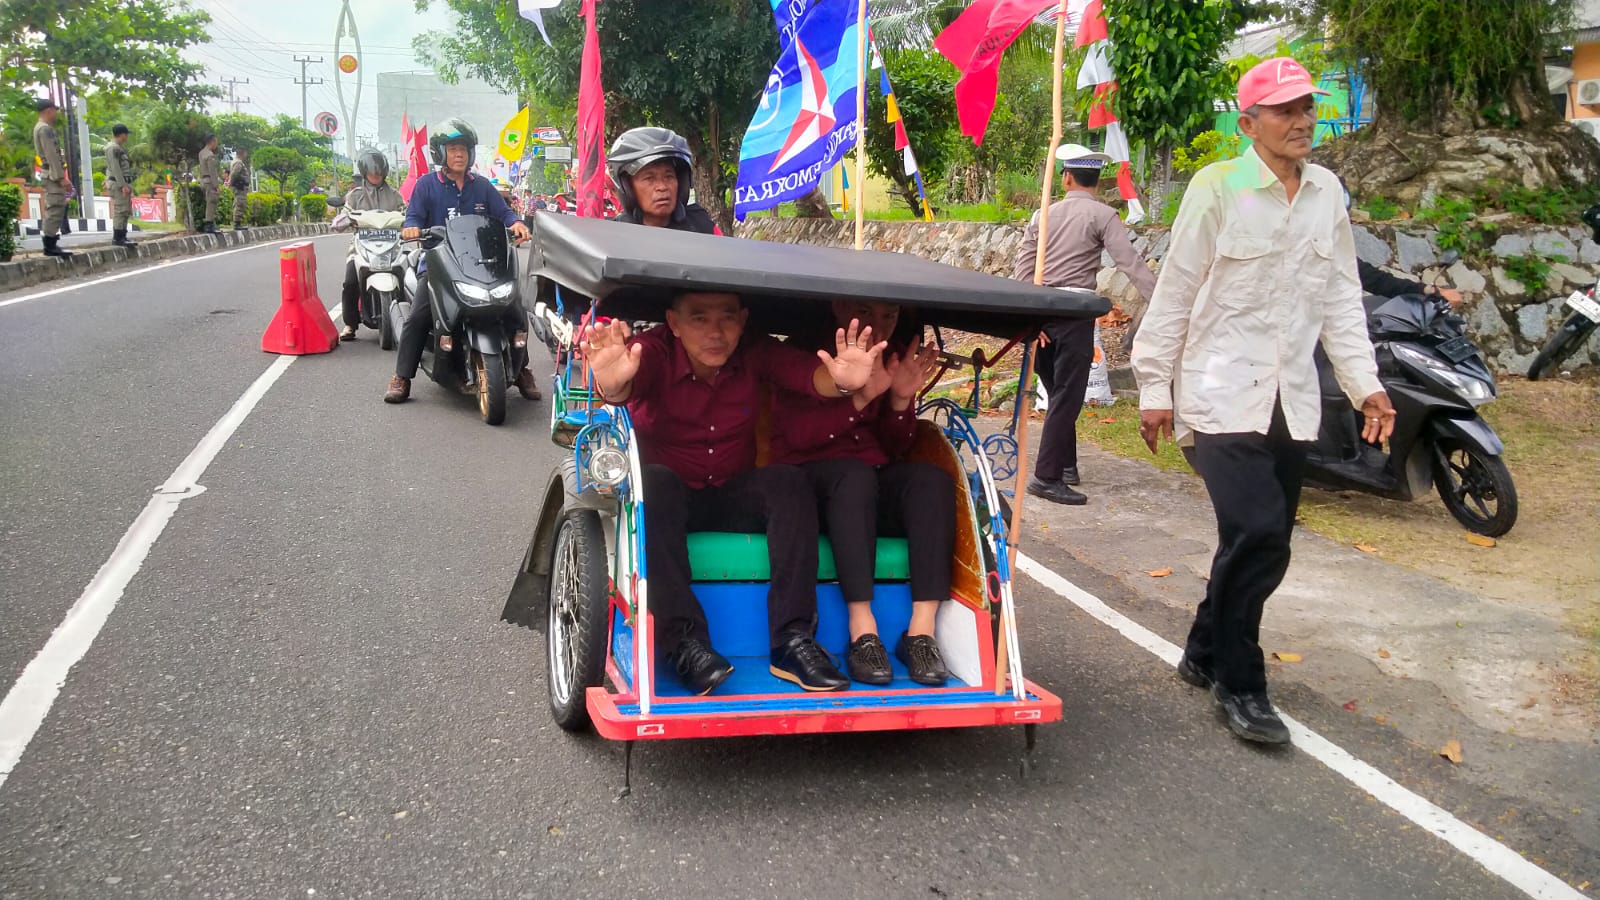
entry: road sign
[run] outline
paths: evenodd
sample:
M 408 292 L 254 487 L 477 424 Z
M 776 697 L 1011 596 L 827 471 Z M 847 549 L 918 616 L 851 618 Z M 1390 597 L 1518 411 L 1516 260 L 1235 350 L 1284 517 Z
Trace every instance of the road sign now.
M 313 120 L 313 125 L 316 131 L 326 136 L 332 136 L 338 132 L 338 118 L 331 112 L 324 111 L 318 113 Z
M 544 155 L 547 160 L 553 162 L 570 162 L 573 157 L 573 149 L 569 146 L 552 146 L 544 148 Z
M 358 62 L 355 56 L 350 54 L 344 54 L 338 60 L 337 64 L 340 71 L 346 74 L 350 74 L 355 72 L 358 66 Z

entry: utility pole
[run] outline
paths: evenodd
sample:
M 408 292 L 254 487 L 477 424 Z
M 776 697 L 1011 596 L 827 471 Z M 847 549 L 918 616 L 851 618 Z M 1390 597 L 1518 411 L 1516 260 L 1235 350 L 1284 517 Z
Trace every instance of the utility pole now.
M 302 88 L 302 126 L 309 128 L 307 101 L 307 90 L 310 85 L 325 83 L 323 78 L 306 78 L 306 67 L 311 64 L 319 64 L 325 61 L 320 56 L 313 58 L 308 55 L 303 57 L 296 55 L 293 60 L 301 65 L 301 76 L 293 81 Z
M 238 84 L 250 84 L 250 79 L 246 78 L 241 80 L 231 77 L 222 79 L 228 90 L 228 98 L 222 102 L 232 106 L 233 112 L 237 114 L 241 104 L 251 102 L 249 97 L 236 99 L 235 94 L 235 89 Z

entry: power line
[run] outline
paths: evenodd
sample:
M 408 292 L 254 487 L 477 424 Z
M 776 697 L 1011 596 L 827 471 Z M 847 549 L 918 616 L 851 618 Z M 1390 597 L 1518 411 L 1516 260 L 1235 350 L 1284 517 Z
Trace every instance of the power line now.
M 230 76 L 221 80 L 227 85 L 228 98 L 223 102 L 233 106 L 233 112 L 237 114 L 241 104 L 251 102 L 249 98 L 236 99 L 235 94 L 235 89 L 238 84 L 249 84 L 251 79 L 247 78 L 241 80 Z
M 302 127 L 309 127 L 307 117 L 307 89 L 310 85 L 325 83 L 323 78 L 308 79 L 306 75 L 306 67 L 311 64 L 319 64 L 325 61 L 319 56 L 313 59 L 312 57 L 295 55 L 293 60 L 301 65 L 301 74 L 299 78 L 295 79 L 295 83 L 302 87 Z

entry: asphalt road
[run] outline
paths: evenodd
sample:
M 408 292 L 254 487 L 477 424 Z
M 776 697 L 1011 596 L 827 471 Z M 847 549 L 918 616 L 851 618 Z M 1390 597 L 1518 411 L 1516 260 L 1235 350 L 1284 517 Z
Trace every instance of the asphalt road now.
M 506 427 L 482 426 L 471 403 L 423 380 L 402 408 L 379 402 L 394 358 L 366 339 L 292 364 L 225 446 L 162 534 L 0 791 L 0 897 L 622 897 L 626 896 L 1093 897 L 1506 897 L 1515 889 L 1300 751 L 1263 753 L 1229 737 L 1205 700 L 1159 661 L 1030 580 L 1020 580 L 1029 675 L 1064 696 L 1065 721 L 1041 729 L 1034 772 L 1019 778 L 1020 733 L 997 729 L 646 744 L 634 753 L 634 794 L 620 801 L 621 747 L 559 731 L 544 709 L 541 638 L 496 621 L 535 516 L 534 491 L 558 456 L 546 438 L 548 407 L 512 398 Z M 276 305 L 276 254 L 259 247 L 0 308 L 0 690 L 9 690 L 161 483 L 271 362 L 258 340 Z M 1359 756 L 1400 753 L 1380 736 L 1344 730 L 1309 697 L 1289 694 L 1284 705 Z M 1390 773 L 1450 809 L 1478 802 L 1457 785 Z M 320 239 L 322 297 L 336 301 L 342 238 Z M 1065 577 L 1094 583 L 1067 555 L 1040 541 L 1033 555 Z M 1537 853 L 1573 843 L 1557 829 L 1518 849 Z

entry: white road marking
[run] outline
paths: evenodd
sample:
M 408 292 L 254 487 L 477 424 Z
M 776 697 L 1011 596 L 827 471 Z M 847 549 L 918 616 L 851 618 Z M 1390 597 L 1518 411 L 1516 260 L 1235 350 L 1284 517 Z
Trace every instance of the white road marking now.
M 276 248 L 303 241 L 315 239 L 321 235 L 309 235 L 303 237 L 279 242 L 255 244 L 223 251 L 204 253 L 199 255 L 167 260 L 148 266 L 117 273 L 85 282 L 76 282 L 55 288 L 1 301 L 0 308 L 96 286 L 155 271 L 159 271 L 198 261 L 215 259 L 223 256 L 271 247 Z
M 1296 747 L 1417 825 L 1429 831 L 1529 897 L 1553 900 L 1582 900 L 1586 896 L 1501 843 L 1464 822 L 1280 711 Z M 1018 554 L 1018 569 L 1173 667 L 1181 658 L 1182 650 L 1028 556 Z
M 30 662 L 0 704 L 0 787 L 2 787 L 51 709 L 74 665 L 81 661 L 181 503 L 204 492 L 198 480 L 255 407 L 298 356 L 278 356 L 206 434 L 155 493 L 42 648 Z

